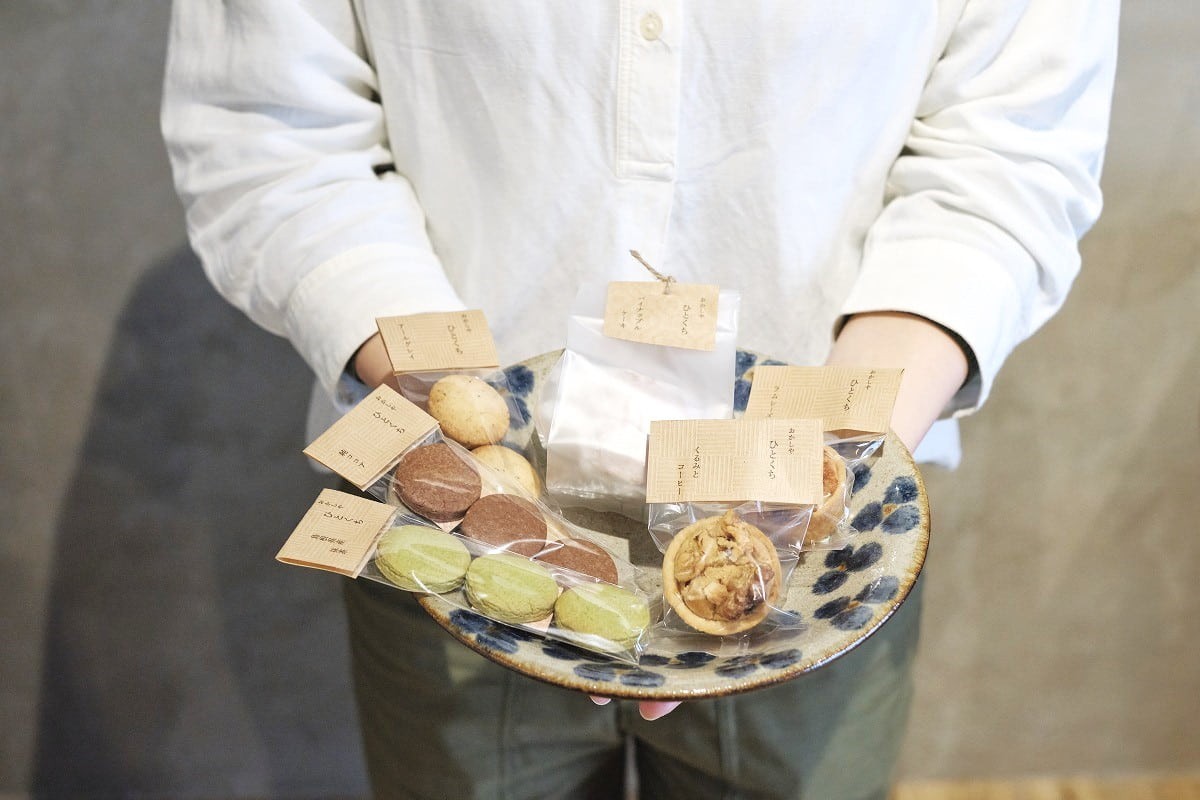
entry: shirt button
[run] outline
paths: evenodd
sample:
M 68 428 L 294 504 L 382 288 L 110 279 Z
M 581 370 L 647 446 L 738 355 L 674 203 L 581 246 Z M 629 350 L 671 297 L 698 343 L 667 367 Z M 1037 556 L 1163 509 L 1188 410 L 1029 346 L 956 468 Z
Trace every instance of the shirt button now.
M 646 41 L 656 41 L 662 33 L 663 23 L 661 18 L 657 13 L 649 12 L 642 17 L 639 24 L 641 34 Z

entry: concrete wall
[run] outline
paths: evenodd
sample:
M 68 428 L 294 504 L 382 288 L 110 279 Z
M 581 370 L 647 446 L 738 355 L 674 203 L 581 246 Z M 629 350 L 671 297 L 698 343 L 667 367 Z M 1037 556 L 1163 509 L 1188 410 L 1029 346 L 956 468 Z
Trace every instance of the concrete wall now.
M 147 0 L 11 0 L 0 5 L 0 332 L 6 345 L 0 353 L 0 636 L 0 793 L 99 794 L 182 796 L 325 796 L 363 793 L 335 578 L 274 566 L 272 553 L 319 484 L 297 453 L 309 378 L 289 347 L 253 328 L 213 295 L 188 249 L 156 127 L 167 3 Z M 1200 485 L 1200 272 L 1200 20 L 1188 0 L 1150 0 L 1126 6 L 1104 218 L 1084 244 L 1084 272 L 1064 313 L 1014 355 L 987 410 L 964 426 L 967 459 L 959 472 L 928 474 L 936 528 L 926 573 L 926 614 L 916 710 L 904 760 L 904 774 L 919 778 L 1200 770 L 1200 647 L 1199 539 Z M 296 684 L 312 688 L 304 703 L 296 702 Z
M 1200 15 L 1192 2 L 1125 3 L 1109 153 L 1105 170 L 1106 212 L 1083 244 L 1083 271 L 1064 310 L 1011 357 L 987 409 L 963 429 L 968 458 L 956 474 L 928 474 L 935 531 L 930 551 L 918 701 L 905 764 L 908 775 L 953 777 L 1175 771 L 1200 769 L 1200 536 L 1200 211 Z

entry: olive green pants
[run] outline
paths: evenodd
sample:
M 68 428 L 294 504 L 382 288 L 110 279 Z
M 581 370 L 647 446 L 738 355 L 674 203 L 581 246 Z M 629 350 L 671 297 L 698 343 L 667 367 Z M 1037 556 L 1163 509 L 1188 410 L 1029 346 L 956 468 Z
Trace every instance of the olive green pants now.
M 365 580 L 345 581 L 345 592 L 356 690 L 368 769 L 376 797 L 432 800 L 590 798 L 622 798 L 625 739 L 634 738 L 641 800 L 721 798 L 811 798 L 815 800 L 885 799 L 905 726 L 911 695 L 910 673 L 919 629 L 920 585 L 882 629 L 853 651 L 812 673 L 774 687 L 722 699 L 688 702 L 658 722 L 642 721 L 633 702 L 618 702 L 598 708 L 583 694 L 535 681 L 488 661 L 454 640 L 426 615 L 411 595 Z

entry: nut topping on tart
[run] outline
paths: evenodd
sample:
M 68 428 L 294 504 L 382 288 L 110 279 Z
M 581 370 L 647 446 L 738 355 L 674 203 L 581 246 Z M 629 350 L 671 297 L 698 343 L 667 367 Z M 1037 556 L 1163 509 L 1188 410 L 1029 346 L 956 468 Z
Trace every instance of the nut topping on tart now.
M 779 596 L 782 582 L 782 569 L 773 544 L 761 531 L 731 512 L 702 519 L 683 529 L 672 541 L 664 558 L 663 569 L 664 595 L 672 607 L 688 625 L 703 632 L 721 635 L 747 630 L 763 620 Z

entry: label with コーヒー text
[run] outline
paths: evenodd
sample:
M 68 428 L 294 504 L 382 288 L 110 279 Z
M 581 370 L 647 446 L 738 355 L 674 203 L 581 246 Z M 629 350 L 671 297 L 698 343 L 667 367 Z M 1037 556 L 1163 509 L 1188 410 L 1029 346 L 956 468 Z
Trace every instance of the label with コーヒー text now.
M 647 466 L 647 503 L 659 503 L 760 501 L 801 505 L 819 503 L 822 498 L 822 434 L 819 420 L 736 419 L 732 420 L 651 421 Z

